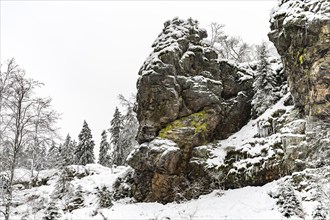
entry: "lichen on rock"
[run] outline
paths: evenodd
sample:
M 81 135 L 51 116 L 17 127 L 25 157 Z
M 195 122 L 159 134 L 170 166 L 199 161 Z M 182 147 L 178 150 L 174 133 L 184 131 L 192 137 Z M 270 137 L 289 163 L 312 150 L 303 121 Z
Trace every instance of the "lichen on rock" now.
M 277 7 L 273 10 L 270 21 L 271 25 L 271 31 L 268 36 L 270 40 L 274 43 L 279 53 L 282 57 L 288 77 L 291 92 L 293 96 L 295 105 L 309 115 L 320 117 L 328 116 L 328 112 L 330 108 L 330 46 L 330 4 L 328 0 L 312 1 L 305 0 L 301 1 L 295 0 L 294 1 L 282 0 Z

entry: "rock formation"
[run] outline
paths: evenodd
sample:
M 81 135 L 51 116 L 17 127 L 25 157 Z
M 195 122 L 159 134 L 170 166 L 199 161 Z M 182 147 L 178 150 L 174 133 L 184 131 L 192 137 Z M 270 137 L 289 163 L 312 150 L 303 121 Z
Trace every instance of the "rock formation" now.
M 189 165 L 193 148 L 210 142 L 216 139 L 227 137 L 242 127 L 250 118 L 253 77 L 245 70 L 225 61 L 219 61 L 217 53 L 202 40 L 207 37 L 206 31 L 198 27 L 198 23 L 189 18 L 187 22 L 176 18 L 165 23 L 163 31 L 152 45 L 153 51 L 143 65 L 139 72 L 136 113 L 140 124 L 137 139 L 141 146 L 133 152 L 128 162 L 136 171 L 136 189 L 135 198 L 140 201 L 172 201 L 174 194 L 174 186 L 185 187 L 189 186 L 188 174 L 194 172 L 194 168 Z M 174 142 L 163 141 L 158 138 L 168 139 Z
M 271 31 L 269 34 L 269 38 L 275 45 L 279 53 L 282 57 L 288 77 L 290 89 L 294 99 L 295 106 L 301 109 L 307 114 L 314 116 L 322 117 L 329 116 L 330 102 L 330 9 L 330 4 L 328 0 L 312 1 L 281 0 L 277 8 L 275 8 L 271 16 Z
M 165 23 L 163 31 L 152 45 L 153 51 L 145 62 L 139 72 L 140 77 L 137 84 L 138 91 L 137 98 L 137 115 L 140 125 L 138 136 L 138 142 L 141 143 L 152 140 L 161 134 L 163 137 L 168 133 L 161 129 L 168 129 L 169 123 L 177 123 L 175 121 L 199 112 L 202 113 L 192 116 L 198 121 L 202 120 L 204 124 L 203 138 L 199 138 L 197 145 L 218 137 L 225 137 L 234 132 L 248 120 L 250 112 L 249 101 L 251 94 L 251 89 L 252 77 L 247 74 L 244 70 L 238 69 L 235 65 L 224 62 L 217 61 L 218 55 L 214 50 L 203 43 L 202 39 L 207 37 L 206 30 L 198 28 L 197 22 L 192 20 L 184 21 L 177 18 Z M 240 119 L 233 122 L 233 118 L 236 113 L 229 116 L 228 114 L 235 105 L 243 105 L 245 111 L 240 113 Z M 231 124 L 231 129 L 221 129 L 228 124 Z M 190 132 L 181 129 L 182 133 Z M 183 127 L 191 127 L 191 125 L 180 126 Z M 222 116 L 226 115 L 227 120 Z
M 207 37 L 206 31 L 198 27 L 198 23 L 190 18 L 186 21 L 176 18 L 164 24 L 164 29 L 152 46 L 153 51 L 143 65 L 139 72 L 136 113 L 140 124 L 137 139 L 140 144 L 129 156 L 128 163 L 135 171 L 130 183 L 134 198 L 138 201 L 156 201 L 164 203 L 182 199 L 190 199 L 219 187 L 233 188 L 251 185 L 261 185 L 297 171 L 303 170 L 307 167 L 321 166 L 329 163 L 330 148 L 329 143 L 329 124 L 315 125 L 306 120 L 306 115 L 316 116 L 315 120 L 329 118 L 330 100 L 330 54 L 329 50 L 330 36 L 329 12 L 330 4 L 326 0 L 314 1 L 282 0 L 272 13 L 270 39 L 275 45 L 283 61 L 295 107 L 289 106 L 292 102 L 289 94 L 281 94 L 281 99 L 272 110 L 256 119 L 250 120 L 253 77 L 249 70 L 226 61 L 219 60 L 216 52 L 202 40 Z

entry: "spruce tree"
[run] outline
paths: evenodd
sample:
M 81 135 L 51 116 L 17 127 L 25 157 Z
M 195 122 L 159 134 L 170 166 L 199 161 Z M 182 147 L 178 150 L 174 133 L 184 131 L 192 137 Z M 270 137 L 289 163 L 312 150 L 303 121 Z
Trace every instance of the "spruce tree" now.
M 110 142 L 112 146 L 113 160 L 113 164 L 120 165 L 124 164 L 123 163 L 123 159 L 122 157 L 123 153 L 123 150 L 120 145 L 120 134 L 123 127 L 122 120 L 122 116 L 120 112 L 116 106 L 115 112 L 111 121 L 111 126 L 109 130 L 111 135 Z
M 275 103 L 279 98 L 276 94 L 276 88 L 277 84 L 275 74 L 272 70 L 270 65 L 269 58 L 269 52 L 267 48 L 267 45 L 264 41 L 258 49 L 258 57 L 259 63 L 257 67 L 256 76 L 255 80 L 253 84 L 254 94 L 252 101 L 252 118 L 256 118 L 266 111 L 269 107 Z
M 64 169 L 62 168 L 66 166 L 65 165 L 62 154 L 63 146 L 63 145 L 64 144 L 60 143 L 57 149 L 57 151 L 58 152 L 54 151 L 54 155 L 55 153 L 57 154 L 55 155 L 54 156 L 54 163 L 55 167 L 59 169 Z
M 76 146 L 74 145 L 74 141 L 72 140 L 70 135 L 68 134 L 61 148 L 61 160 L 64 166 L 72 165 L 75 164 L 75 159 L 74 154 L 76 150 Z
M 110 145 L 107 140 L 107 134 L 105 130 L 104 129 L 101 135 L 101 139 L 99 155 L 99 161 L 98 163 L 104 166 L 109 166 L 110 162 Z
M 94 147 L 95 145 L 93 139 L 92 141 L 92 136 L 91 131 L 86 121 L 84 121 L 82 130 L 81 131 L 78 137 L 79 141 L 76 152 L 77 164 L 81 165 L 85 165 L 90 163 L 94 163 L 94 151 L 93 153 Z
M 54 168 L 56 167 L 58 159 L 60 158 L 59 149 L 59 148 L 53 140 L 50 148 L 49 148 L 46 158 L 47 163 L 46 167 L 47 169 Z
M 71 192 L 72 194 L 73 186 L 71 183 L 71 182 L 73 178 L 69 175 L 70 171 L 68 167 L 64 167 L 64 165 L 60 170 L 61 172 L 57 181 L 55 185 L 55 188 L 53 192 L 52 197 L 56 199 L 57 198 L 61 198 L 65 196 L 66 195 L 68 196 Z

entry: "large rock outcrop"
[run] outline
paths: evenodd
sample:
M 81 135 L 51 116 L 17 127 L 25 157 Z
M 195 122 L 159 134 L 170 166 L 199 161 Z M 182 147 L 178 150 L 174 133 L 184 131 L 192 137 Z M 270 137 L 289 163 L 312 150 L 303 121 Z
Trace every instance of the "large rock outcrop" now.
M 176 18 L 165 23 L 163 31 L 152 45 L 153 51 L 143 65 L 139 72 L 136 112 L 140 126 L 136 140 L 141 144 L 129 157 L 128 164 L 135 169 L 134 197 L 139 201 L 159 201 L 164 202 L 173 201 L 178 191 L 182 191 L 203 176 L 199 167 L 191 165 L 190 161 L 193 149 L 198 146 L 208 143 L 216 139 L 223 139 L 240 129 L 250 118 L 253 78 L 248 71 L 228 62 L 218 60 L 218 55 L 213 49 L 203 42 L 203 38 L 207 37 L 206 31 L 198 27 L 198 23 L 190 18 L 186 21 Z M 171 143 L 164 139 L 170 139 Z
M 299 108 L 309 115 L 321 117 L 329 117 L 330 101 L 330 8 L 330 3 L 326 0 L 313 1 L 307 0 L 281 0 L 277 8 L 274 9 L 271 18 L 271 31 L 268 38 L 273 42 L 282 58 L 288 78 L 290 89 L 294 99 L 295 106 Z
M 244 70 L 238 69 L 235 65 L 224 62 L 217 61 L 218 55 L 214 50 L 203 43 L 202 39 L 207 37 L 206 30 L 198 28 L 197 22 L 192 20 L 184 21 L 176 18 L 171 21 L 165 22 L 163 31 L 152 45 L 153 51 L 143 65 L 139 72 L 140 77 L 137 83 L 138 92 L 137 97 L 137 115 L 140 125 L 138 136 L 138 142 L 141 143 L 152 140 L 159 135 L 160 130 L 164 128 L 170 123 L 176 120 L 204 110 L 209 110 L 213 112 L 212 122 L 205 121 L 207 129 L 204 132 L 206 141 L 210 141 L 215 137 L 225 137 L 234 132 L 248 120 L 249 116 L 252 77 L 246 76 L 248 74 Z M 239 123 L 232 123 L 234 120 L 225 120 L 220 115 L 225 115 L 228 119 L 228 113 L 233 109 L 235 104 L 246 105 L 240 107 L 244 110 L 240 115 Z M 227 130 L 222 129 L 227 124 L 232 124 L 232 128 Z M 214 132 L 219 129 L 223 132 Z

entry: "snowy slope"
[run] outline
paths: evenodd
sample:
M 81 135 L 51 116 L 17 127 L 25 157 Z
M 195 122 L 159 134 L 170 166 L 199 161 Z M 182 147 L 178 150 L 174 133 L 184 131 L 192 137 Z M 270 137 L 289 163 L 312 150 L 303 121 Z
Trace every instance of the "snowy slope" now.
M 202 196 L 198 199 L 181 203 L 182 204 L 172 203 L 164 205 L 157 203 L 133 203 L 129 198 L 117 201 L 112 207 L 104 209 L 98 209 L 98 199 L 95 193 L 95 189 L 101 185 L 105 185 L 111 188 L 115 178 L 121 175 L 131 168 L 119 167 L 112 173 L 110 169 L 97 165 L 87 165 L 85 168 L 95 173 L 79 179 L 71 181 L 74 186 L 81 185 L 84 192 L 84 203 L 85 207 L 66 213 L 62 213 L 61 219 L 102 219 L 103 216 L 109 219 L 280 219 L 281 215 L 276 208 L 275 201 L 269 196 L 269 192 L 276 187 L 276 182 L 268 184 L 262 187 L 246 187 L 239 189 L 223 191 L 215 191 L 208 195 Z M 50 181 L 50 185 L 47 185 L 24 190 L 16 191 L 15 198 L 18 204 L 21 202 L 19 206 L 13 209 L 14 214 L 13 219 L 20 218 L 25 215 L 29 219 L 41 219 L 44 215 L 44 210 L 42 209 L 36 213 L 32 213 L 37 207 L 42 208 L 43 205 L 37 202 L 43 197 L 42 201 L 46 203 L 50 200 L 50 196 L 54 189 L 55 181 Z M 65 201 L 57 201 L 59 206 Z M 85 169 L 81 165 L 79 169 Z
M 110 219 L 280 219 L 281 215 L 276 208 L 275 201 L 268 194 L 269 191 L 276 186 L 276 182 L 262 187 L 247 187 L 240 189 L 224 191 L 217 194 L 217 190 L 196 200 L 188 201 L 181 204 L 172 203 L 164 205 L 157 203 L 138 203 L 128 204 L 117 202 L 109 209 L 102 209 L 98 211 Z M 68 218 L 76 216 L 83 218 L 91 218 L 92 209 L 84 209 L 75 211 L 71 214 L 66 215 Z M 101 214 L 94 216 L 95 219 L 101 218 Z
M 228 190 L 216 190 L 207 195 L 201 196 L 197 199 L 180 203 L 170 203 L 165 205 L 158 203 L 135 203 L 129 198 L 113 202 L 113 207 L 98 209 L 98 199 L 95 193 L 96 188 L 102 185 L 105 185 L 110 188 L 117 177 L 122 175 L 131 169 L 128 167 L 118 167 L 112 171 L 108 168 L 92 164 L 85 167 L 79 165 L 79 169 L 85 169 L 89 171 L 89 175 L 80 179 L 76 179 L 72 181 L 73 186 L 81 185 L 83 189 L 84 201 L 84 207 L 74 210 L 71 212 L 61 213 L 60 219 L 146 219 L 239 219 L 304 219 L 297 216 L 289 218 L 284 218 L 277 204 L 277 199 L 270 196 L 277 192 L 280 184 L 291 179 L 288 177 L 283 178 L 260 187 L 246 187 L 238 189 Z M 16 191 L 15 195 L 15 199 L 18 205 L 13 211 L 12 219 L 21 219 L 24 215 L 25 219 L 43 219 L 46 203 L 50 201 L 50 196 L 54 189 L 55 181 L 50 181 L 48 185 L 37 187 L 30 189 Z M 311 219 L 313 210 L 318 203 L 311 199 L 306 201 L 302 202 L 302 206 L 305 211 L 304 218 Z M 306 191 L 301 192 L 295 191 L 298 198 L 311 197 L 312 193 Z M 58 200 L 56 205 L 60 207 L 65 201 Z M 330 189 L 330 184 L 328 183 L 326 190 Z M 315 172 L 311 170 L 309 172 Z

